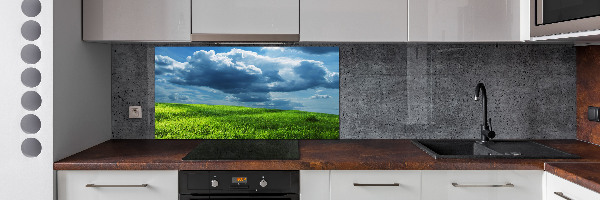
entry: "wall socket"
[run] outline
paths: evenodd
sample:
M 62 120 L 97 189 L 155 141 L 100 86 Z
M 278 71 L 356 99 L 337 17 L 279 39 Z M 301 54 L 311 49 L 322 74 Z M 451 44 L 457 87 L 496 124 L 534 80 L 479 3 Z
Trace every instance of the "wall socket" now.
M 600 122 L 600 107 L 588 106 L 588 119 L 589 121 Z
M 129 106 L 129 118 L 142 118 L 142 110 L 141 106 Z

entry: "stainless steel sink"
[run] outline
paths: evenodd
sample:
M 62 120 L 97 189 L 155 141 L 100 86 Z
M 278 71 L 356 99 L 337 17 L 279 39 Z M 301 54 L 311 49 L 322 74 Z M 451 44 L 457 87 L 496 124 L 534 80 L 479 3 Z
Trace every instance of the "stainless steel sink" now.
M 503 140 L 480 143 L 475 140 L 411 140 L 415 145 L 436 159 L 451 158 L 502 158 L 525 159 L 573 159 L 580 158 L 579 156 L 561 151 L 532 141 L 507 141 Z

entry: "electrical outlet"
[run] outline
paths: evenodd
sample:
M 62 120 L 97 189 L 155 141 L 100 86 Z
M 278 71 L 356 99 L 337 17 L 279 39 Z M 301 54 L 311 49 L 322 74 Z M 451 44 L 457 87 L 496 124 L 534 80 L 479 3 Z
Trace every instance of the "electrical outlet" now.
M 142 110 L 141 106 L 130 106 L 129 109 L 129 118 L 142 118 Z

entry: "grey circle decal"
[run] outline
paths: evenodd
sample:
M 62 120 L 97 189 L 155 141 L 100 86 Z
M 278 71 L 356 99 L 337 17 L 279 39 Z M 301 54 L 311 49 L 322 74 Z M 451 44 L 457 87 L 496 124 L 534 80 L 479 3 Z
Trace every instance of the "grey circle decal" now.
M 40 71 L 34 68 L 28 68 L 24 70 L 21 75 L 21 80 L 24 85 L 31 88 L 35 87 L 39 85 L 41 81 L 41 75 Z
M 27 138 L 22 142 L 21 149 L 22 153 L 27 157 L 37 157 L 41 152 L 42 148 L 41 144 L 37 139 L 33 138 Z
M 23 37 L 27 40 L 32 41 L 36 40 L 40 37 L 41 33 L 41 27 L 39 23 L 35 21 L 31 20 L 29 20 L 22 25 L 21 29 L 21 33 Z
M 32 111 L 36 110 L 41 106 L 42 100 L 40 95 L 36 92 L 32 91 L 27 91 L 29 92 L 24 93 L 22 97 L 21 102 L 22 106 L 27 110 Z
M 38 116 L 31 114 L 27 114 L 29 115 L 24 116 L 21 121 L 21 128 L 25 133 L 30 134 L 34 134 L 38 132 L 41 128 L 41 121 Z
M 22 3 L 21 7 L 22 11 L 26 16 L 30 17 L 34 17 L 38 15 L 41 11 L 41 2 L 38 0 L 24 0 Z
M 31 44 L 27 44 L 29 45 L 24 46 L 21 51 L 21 57 L 24 62 L 28 64 L 34 64 L 38 62 L 41 58 L 41 53 L 40 48 L 35 45 Z

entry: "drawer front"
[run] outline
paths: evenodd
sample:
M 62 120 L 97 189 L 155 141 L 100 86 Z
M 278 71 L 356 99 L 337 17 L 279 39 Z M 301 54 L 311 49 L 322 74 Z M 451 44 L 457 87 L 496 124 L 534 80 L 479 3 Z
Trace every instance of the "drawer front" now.
M 543 171 L 529 170 L 455 170 L 450 170 L 436 171 L 423 171 L 423 186 L 422 191 L 423 200 L 487 200 L 510 199 L 542 200 L 542 181 Z
M 421 171 L 371 171 L 367 170 L 355 171 L 349 171 L 333 170 L 331 173 L 330 186 L 331 196 L 331 200 L 411 200 L 416 200 L 420 199 Z
M 588 189 L 574 183 L 561 178 L 555 175 L 546 172 L 546 191 L 545 189 L 546 200 L 564 200 L 568 199 L 575 200 L 583 200 L 600 199 L 600 194 Z
M 105 171 L 105 170 L 70 170 L 66 171 L 57 171 L 57 180 L 58 200 L 129 200 L 133 199 L 156 200 L 178 200 L 178 190 L 177 171 L 173 170 L 148 171 L 120 170 Z M 87 187 L 88 184 L 95 184 L 96 187 Z M 143 184 L 147 184 L 147 187 L 139 187 Z

